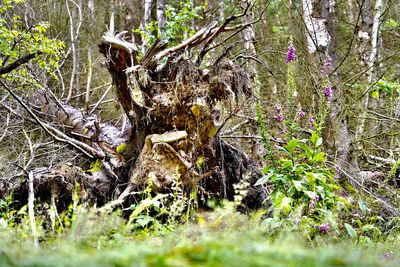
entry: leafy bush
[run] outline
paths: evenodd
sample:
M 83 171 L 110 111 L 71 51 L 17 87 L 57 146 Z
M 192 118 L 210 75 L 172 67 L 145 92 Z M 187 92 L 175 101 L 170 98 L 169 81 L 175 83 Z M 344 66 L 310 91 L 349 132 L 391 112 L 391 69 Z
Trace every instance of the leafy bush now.
M 45 34 L 50 26 L 48 22 L 39 22 L 27 29 L 20 16 L 13 14 L 14 5 L 20 4 L 26 2 L 23 0 L 5 0 L 0 6 L 0 70 L 9 66 L 25 58 L 31 58 L 37 65 L 40 69 L 45 70 L 48 75 L 52 75 L 56 80 L 57 78 L 53 70 L 58 66 L 58 62 L 63 54 L 64 43 L 58 40 L 46 38 Z M 11 81 L 17 81 L 21 86 L 35 84 L 40 87 L 35 79 L 28 74 L 26 68 L 19 68 L 9 73 L 7 72 L 0 77 L 5 78 Z M 11 20 L 6 19 L 6 13 L 11 13 Z M 35 59 L 33 58 L 39 54 L 43 55 Z
M 172 5 L 166 5 L 165 16 L 166 14 L 166 20 L 165 31 L 163 35 L 158 34 L 158 21 L 153 21 L 148 24 L 145 29 L 136 29 L 135 31 L 145 38 L 148 44 L 153 44 L 158 37 L 171 46 L 177 44 L 194 33 L 196 31 L 191 26 L 191 21 L 195 19 L 202 19 L 199 15 L 200 11 L 205 9 L 205 6 L 195 6 L 189 1 L 180 1 L 178 6 L 176 8 Z
M 328 165 L 326 156 L 322 149 L 323 140 L 320 134 L 322 130 L 315 117 L 309 116 L 308 126 L 305 121 L 305 114 L 300 107 L 298 114 L 294 114 L 293 106 L 296 106 L 294 95 L 296 90 L 294 73 L 295 67 L 295 49 L 290 43 L 286 59 L 288 65 L 287 80 L 288 94 L 287 98 L 289 109 L 289 114 L 285 114 L 281 106 L 277 103 L 275 121 L 282 126 L 282 146 L 271 147 L 269 136 L 266 129 L 262 108 L 258 102 L 256 109 L 256 114 L 263 143 L 268 155 L 266 160 L 262 178 L 257 181 L 256 186 L 268 186 L 272 187 L 268 198 L 272 205 L 273 218 L 266 221 L 271 225 L 280 226 L 283 219 L 291 217 L 295 214 L 294 224 L 306 227 L 309 234 L 317 232 L 326 233 L 336 226 L 333 211 L 339 208 L 339 203 L 345 203 L 344 199 L 338 197 L 335 191 L 340 188 L 334 179 L 334 170 Z M 331 86 L 324 84 L 324 94 L 328 102 L 332 95 Z M 327 112 L 324 108 L 321 117 Z

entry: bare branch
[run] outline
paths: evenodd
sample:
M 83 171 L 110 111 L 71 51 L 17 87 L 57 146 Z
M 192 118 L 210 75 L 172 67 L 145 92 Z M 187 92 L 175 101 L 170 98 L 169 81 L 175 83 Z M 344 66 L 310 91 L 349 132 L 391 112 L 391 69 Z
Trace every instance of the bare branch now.
M 0 68 L 0 75 L 9 73 L 17 68 L 22 65 L 28 62 L 32 59 L 41 54 L 43 52 L 37 52 L 35 53 L 30 53 L 20 58 L 4 67 Z
M 39 125 L 41 127 L 51 136 L 57 141 L 66 143 L 74 147 L 87 156 L 91 158 L 104 158 L 105 156 L 104 151 L 99 151 L 93 148 L 86 144 L 69 137 L 57 129 L 53 127 L 46 123 L 42 122 L 24 102 L 4 83 L 1 80 L 0 83 L 12 96 L 31 116 Z

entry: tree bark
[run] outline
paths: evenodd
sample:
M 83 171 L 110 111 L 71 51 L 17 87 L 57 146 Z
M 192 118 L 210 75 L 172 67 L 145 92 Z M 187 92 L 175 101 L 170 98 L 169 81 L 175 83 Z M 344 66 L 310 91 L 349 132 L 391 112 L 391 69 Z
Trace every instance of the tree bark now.
M 149 24 L 151 20 L 151 9 L 153 2 L 152 0 L 142 0 L 143 16 L 142 18 L 140 27 L 142 31 L 146 32 L 147 31 L 146 29 Z M 148 48 L 148 43 L 145 37 L 146 36 L 142 36 L 142 52 L 144 53 Z
M 331 61 L 331 69 L 336 71 L 330 74 L 330 82 L 335 85 L 333 99 L 326 102 L 328 111 L 324 124 L 326 126 L 323 133 L 324 139 L 336 162 L 338 170 L 346 170 L 350 168 L 359 170 L 357 159 L 354 155 L 353 143 L 354 137 L 350 129 L 349 122 L 347 116 L 343 111 L 345 106 L 347 105 L 344 87 L 340 84 L 340 73 L 335 67 L 337 62 L 336 47 L 336 38 L 337 18 L 336 1 L 332 0 L 303 0 L 303 7 L 304 17 L 307 33 L 308 51 L 312 54 L 317 52 L 318 57 L 324 62 Z M 320 95 L 323 95 L 322 89 L 323 85 L 321 85 L 321 91 Z
M 156 43 L 146 51 L 143 58 L 139 59 L 127 49 L 130 45 L 116 37 L 107 37 L 107 41 L 100 46 L 100 50 L 107 58 L 108 68 L 116 85 L 118 98 L 132 124 L 132 130 L 127 142 L 130 157 L 136 158 L 129 171 L 130 181 L 134 187 L 144 188 L 150 181 L 157 191 L 168 191 L 178 176 L 188 188 L 201 186 L 208 197 L 233 199 L 235 192 L 233 185 L 245 179 L 249 181 L 249 196 L 244 197 L 249 201 L 245 206 L 260 205 L 260 199 L 255 199 L 255 192 L 261 193 L 262 188 L 254 189 L 251 185 L 259 178 L 259 172 L 252 170 L 256 165 L 242 152 L 224 142 L 217 135 L 219 127 L 215 116 L 218 112 L 215 107 L 216 101 L 225 101 L 235 95 L 245 94 L 250 95 L 253 85 L 248 74 L 232 63 L 223 61 L 215 66 L 208 66 L 206 74 L 201 70 L 199 62 L 181 57 L 181 53 L 188 47 L 196 48 L 203 42 L 210 42 L 215 35 L 223 32 L 223 28 L 219 28 L 212 24 L 176 46 L 165 49 L 163 44 Z M 160 59 L 167 59 L 167 64 L 161 64 Z M 139 92 L 139 96 L 134 96 L 134 92 Z M 205 162 L 199 165 L 198 161 Z M 132 64 L 132 60 L 138 63 Z
M 158 28 L 158 33 L 161 39 L 161 41 L 165 41 L 163 38 L 165 32 L 166 22 L 166 16 L 165 12 L 166 6 L 165 0 L 158 0 L 157 12 Z
M 365 15 L 361 27 L 363 31 L 360 30 L 359 36 L 361 40 L 361 46 L 360 48 L 362 52 L 361 57 L 362 65 L 367 67 L 365 88 L 369 88 L 373 81 L 374 77 L 375 61 L 376 63 L 378 52 L 379 34 L 379 30 L 381 21 L 382 9 L 382 0 L 376 0 L 375 5 L 375 13 L 372 19 L 372 8 L 370 2 L 367 0 L 364 3 L 365 7 L 363 7 L 363 15 Z M 359 121 L 359 125 L 356 132 L 356 140 L 360 139 L 364 133 L 366 120 L 365 122 L 366 113 L 368 109 L 370 100 L 370 96 L 369 92 L 363 92 L 364 96 L 362 98 L 362 110 L 361 117 Z M 363 142 L 358 142 L 357 150 L 362 151 L 363 147 Z

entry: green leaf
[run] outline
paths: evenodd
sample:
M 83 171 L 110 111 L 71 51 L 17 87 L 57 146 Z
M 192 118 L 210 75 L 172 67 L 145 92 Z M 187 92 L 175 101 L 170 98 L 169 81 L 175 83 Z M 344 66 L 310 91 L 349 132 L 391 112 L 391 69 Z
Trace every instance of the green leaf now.
M 276 208 L 278 212 L 281 211 L 282 211 L 286 214 L 288 214 L 290 212 L 291 208 L 291 204 L 293 200 L 281 192 L 279 190 L 275 195 L 273 201 L 273 203 Z
M 281 159 L 281 163 L 283 168 L 286 169 L 292 170 L 293 168 L 293 164 L 292 160 L 288 159 Z
M 371 92 L 371 97 L 375 99 L 379 99 L 379 91 L 377 90 L 375 90 Z
M 357 233 L 354 228 L 350 225 L 346 223 L 344 225 L 345 227 L 347 232 L 351 238 L 355 238 L 357 237 Z
M 144 216 L 140 216 L 136 217 L 136 220 L 135 220 L 137 224 L 138 224 L 142 227 L 144 227 L 149 223 L 154 221 L 154 218 L 153 218 L 149 216 L 143 215 Z
M 127 145 L 126 143 L 123 143 L 119 145 L 116 147 L 116 152 L 120 154 L 121 154 L 126 151 Z
M 370 211 L 370 210 L 367 206 L 364 201 L 360 199 L 359 201 L 358 199 L 358 205 L 360 209 L 363 213 L 366 213 Z
M 272 172 L 268 173 L 269 174 L 263 176 L 259 179 L 257 181 L 254 185 L 255 186 L 266 184 L 274 174 L 274 172 Z
M 309 186 L 313 186 L 316 180 L 316 178 L 314 174 L 315 173 L 308 172 L 306 173 L 306 177 L 308 181 L 308 183 L 311 185 Z
M 287 144 L 286 146 L 285 144 L 285 148 L 290 154 L 294 154 L 295 149 L 298 147 L 298 140 L 296 139 L 291 139 Z
M 293 200 L 290 198 L 285 196 L 282 200 L 281 202 L 280 209 L 284 211 L 285 214 L 288 214 L 290 212 L 291 208 L 291 204 Z
M 316 132 L 312 132 L 310 137 L 310 141 L 314 144 L 316 144 L 319 138 L 320 138 L 318 134 Z
M 90 165 L 90 169 L 87 170 L 87 172 L 94 173 L 100 171 L 102 168 L 102 164 L 101 160 L 97 159 L 97 160 L 91 163 Z
M 326 160 L 325 154 L 324 152 L 320 152 L 316 154 L 316 156 L 315 154 L 313 158 L 314 162 L 318 163 L 325 162 Z M 321 139 L 322 141 L 322 138 Z
M 292 180 L 292 182 L 297 191 L 303 191 L 304 189 L 302 181 Z

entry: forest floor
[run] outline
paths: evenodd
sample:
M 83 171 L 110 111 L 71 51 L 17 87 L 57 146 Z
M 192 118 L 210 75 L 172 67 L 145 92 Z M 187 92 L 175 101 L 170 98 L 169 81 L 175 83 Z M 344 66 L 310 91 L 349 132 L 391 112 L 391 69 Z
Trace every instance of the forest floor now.
M 78 215 L 68 230 L 65 229 L 39 242 L 39 246 L 35 248 L 27 224 L 19 224 L 12 227 L 3 223 L 0 227 L 0 266 L 162 266 L 322 266 L 400 266 L 400 239 L 394 237 L 379 241 L 363 242 L 359 239 L 346 236 L 341 237 L 332 232 L 315 236 L 311 239 L 302 236 L 300 232 L 287 229 L 276 231 L 266 226 L 259 217 L 240 214 L 224 209 L 220 209 L 214 212 L 197 214 L 197 220 L 175 227 L 162 227 L 157 231 L 140 230 L 134 233 L 128 228 L 125 220 L 115 214 L 99 216 L 89 212 Z

